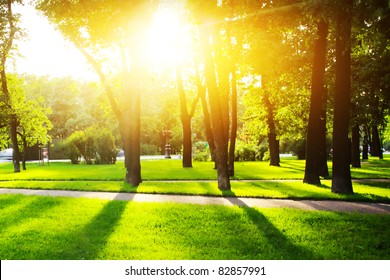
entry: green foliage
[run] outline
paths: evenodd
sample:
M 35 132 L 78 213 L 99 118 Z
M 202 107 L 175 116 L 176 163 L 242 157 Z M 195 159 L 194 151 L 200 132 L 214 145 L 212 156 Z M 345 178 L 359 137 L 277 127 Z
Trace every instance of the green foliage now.
M 95 131 L 91 131 L 92 139 L 95 139 L 94 140 L 96 147 L 96 163 L 99 164 L 115 164 L 116 160 L 116 156 L 118 152 L 115 145 L 115 139 L 111 132 L 107 129 L 101 129 L 99 130 L 95 129 Z
M 98 164 L 115 164 L 116 160 L 117 150 L 115 144 L 115 140 L 111 132 L 107 129 L 99 129 L 95 127 L 90 127 L 83 131 L 77 131 L 71 134 L 66 141 L 68 148 L 69 156 L 74 164 L 79 162 L 75 159 L 80 155 L 82 156 L 87 164 L 93 164 L 94 162 Z
M 141 144 L 141 155 L 157 155 L 158 153 L 158 146 L 157 146 L 153 144 Z
M 36 93 L 29 91 L 29 85 L 28 80 L 16 75 L 7 75 L 7 82 L 10 95 L 9 103 L 11 104 L 9 108 L 11 113 L 16 116 L 18 127 L 18 138 L 21 151 L 22 150 L 37 144 L 47 144 L 51 139 L 48 133 L 53 127 L 48 117 L 52 110 L 46 106 L 40 93 Z M 3 136 L 1 141 L 5 142 L 5 137 Z
M 203 141 L 199 141 L 194 144 L 194 146 L 195 152 L 193 156 L 193 160 L 199 162 L 204 162 L 209 161 L 211 157 L 208 143 Z
M 205 162 L 210 160 L 210 152 L 208 151 L 199 151 L 194 154 L 196 155 L 193 155 L 193 160 L 199 162 Z
M 261 146 L 248 143 L 245 143 L 241 141 L 236 142 L 235 157 L 235 161 L 262 161 L 264 158 L 265 153 L 268 149 L 268 147 L 264 142 L 260 145 Z

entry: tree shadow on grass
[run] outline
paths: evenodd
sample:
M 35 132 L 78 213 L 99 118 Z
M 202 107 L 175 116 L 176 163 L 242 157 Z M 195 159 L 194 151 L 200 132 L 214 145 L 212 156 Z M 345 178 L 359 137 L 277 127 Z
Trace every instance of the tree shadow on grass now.
M 62 203 L 58 201 L 54 201 L 50 199 L 42 199 L 34 196 L 14 195 L 10 195 L 9 197 L 0 201 L 2 205 L 8 205 L 8 207 L 12 207 L 13 204 L 15 207 L 8 209 L 4 207 L 1 207 L 0 232 L 4 232 L 7 228 L 22 224 L 25 220 L 38 218 L 48 212 L 55 207 Z M 3 223 L 4 220 L 7 223 Z
M 53 259 L 58 260 L 81 259 L 90 259 L 103 258 L 98 255 L 104 248 L 110 236 L 114 231 L 126 207 L 127 202 L 114 200 L 106 202 L 102 209 L 85 224 L 82 218 L 78 219 L 78 215 L 82 215 L 82 209 L 79 213 L 71 212 L 67 215 L 75 215 L 74 217 L 70 217 L 71 223 L 68 216 L 63 219 L 68 221 L 63 224 L 58 225 L 61 221 L 56 220 L 56 215 L 50 218 L 55 220 L 52 224 L 38 225 L 26 223 L 26 229 L 18 232 L 16 236 L 10 236 L 3 240 L 9 251 L 14 249 L 1 259 L 27 259 L 42 260 Z M 45 198 L 40 197 L 36 204 L 42 205 L 42 200 L 47 202 L 47 207 L 43 207 L 39 210 L 32 206 L 29 207 L 35 211 L 29 214 L 24 213 L 28 208 L 24 209 L 19 218 L 15 218 L 15 222 L 21 223 L 24 218 L 35 217 L 39 218 L 43 211 L 48 212 L 52 206 L 63 204 L 65 200 L 61 199 Z M 47 229 L 44 227 L 51 227 L 55 229 Z M 86 209 L 86 214 L 90 211 Z
M 58 252 L 53 255 L 54 259 L 87 259 L 92 260 L 99 257 L 99 253 L 105 246 L 110 236 L 115 230 L 115 229 L 118 224 L 127 205 L 127 201 L 117 201 L 113 200 L 107 202 L 102 209 L 96 216 L 80 229 L 63 237 L 68 241 L 65 248 Z
M 243 201 L 236 197 L 226 197 L 227 200 L 233 204 L 239 206 L 250 220 L 256 227 L 259 234 L 265 237 L 267 243 L 263 245 L 267 250 L 272 252 L 272 256 L 271 259 L 318 259 L 319 257 L 311 251 L 301 246 L 294 244 L 277 228 L 273 224 L 270 220 L 259 211 L 255 208 L 251 208 Z M 263 249 L 264 248 L 257 248 L 260 254 Z M 262 258 L 268 259 L 266 256 Z

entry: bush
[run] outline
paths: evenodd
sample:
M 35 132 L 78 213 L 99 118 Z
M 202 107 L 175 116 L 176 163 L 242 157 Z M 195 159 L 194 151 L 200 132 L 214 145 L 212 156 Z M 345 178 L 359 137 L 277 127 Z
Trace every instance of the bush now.
M 111 132 L 107 129 L 98 129 L 94 127 L 90 127 L 83 131 L 77 131 L 72 134 L 66 141 L 68 155 L 72 162 L 73 163 L 79 163 L 78 159 L 81 155 L 84 159 L 87 164 L 93 164 L 94 162 L 98 164 L 115 164 L 116 160 L 117 150 L 115 144 L 115 140 Z
M 208 146 L 208 142 L 204 141 L 199 141 L 194 144 L 194 149 L 195 151 L 193 156 L 193 160 L 202 162 L 209 161 L 210 157 L 210 152 Z
M 115 139 L 111 132 L 107 129 L 105 129 L 99 132 L 94 132 L 98 134 L 95 140 L 96 149 L 96 163 L 99 164 L 115 164 L 116 162 L 116 156 L 118 152 L 115 145 Z
M 197 152 L 193 157 L 193 159 L 194 161 L 203 162 L 209 161 L 210 155 L 211 154 L 207 151 L 199 151 L 201 152 Z
M 151 144 L 141 144 L 141 155 L 154 155 L 159 154 L 158 149 L 159 148 L 155 145 Z
M 260 146 L 252 144 L 249 144 L 241 142 L 237 142 L 235 153 L 235 161 L 260 161 L 264 160 L 264 156 L 266 152 L 268 149 L 266 145 L 260 145 Z
M 383 149 L 386 151 L 390 151 L 390 139 L 389 141 L 385 141 L 383 144 Z
M 58 149 L 61 149 L 66 156 L 70 159 L 72 164 L 79 164 L 80 162 L 81 154 L 75 145 L 74 145 L 69 139 L 65 141 L 58 145 L 59 146 Z

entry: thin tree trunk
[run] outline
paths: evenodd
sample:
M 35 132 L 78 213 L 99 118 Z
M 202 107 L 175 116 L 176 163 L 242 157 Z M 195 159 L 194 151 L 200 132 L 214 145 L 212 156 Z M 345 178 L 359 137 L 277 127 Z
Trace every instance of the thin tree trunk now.
M 236 76 L 236 72 L 235 67 L 233 67 L 231 79 L 231 91 L 232 89 L 231 104 L 232 108 L 231 117 L 232 121 L 231 126 L 230 136 L 229 155 L 228 161 L 229 165 L 229 174 L 230 176 L 234 176 L 234 164 L 235 148 L 237 132 L 237 89 Z
M 181 73 L 179 67 L 177 67 L 176 72 L 176 80 L 178 89 L 180 105 L 180 110 L 181 114 L 180 115 L 182 126 L 183 155 L 182 162 L 182 167 L 187 168 L 192 167 L 192 156 L 191 125 L 191 119 L 188 113 L 187 108 L 186 94 L 185 93 Z
M 18 135 L 22 138 L 23 146 L 22 162 L 22 166 L 23 170 L 26 170 L 26 157 L 27 147 L 27 143 L 26 138 L 22 136 L 20 134 Z
M 209 145 L 210 152 L 211 156 L 211 160 L 216 163 L 216 146 L 215 148 L 214 136 L 211 125 L 211 119 L 206 98 L 206 89 L 202 84 L 199 75 L 198 71 L 197 73 L 197 77 L 196 79 L 197 81 L 198 95 L 201 101 L 203 114 L 203 121 L 205 129 L 206 138 Z M 216 169 L 216 164 L 215 165 L 214 169 Z
M 327 89 L 325 88 L 323 95 L 322 105 L 321 112 L 320 128 L 319 132 L 321 136 L 319 139 L 319 175 L 325 178 L 329 177 L 329 172 L 327 160 L 328 160 L 327 141 L 327 127 L 326 129 L 327 115 L 326 113 L 327 109 L 327 99 L 328 94 L 327 93 Z
M 131 171 L 131 178 L 129 181 L 130 185 L 137 186 L 142 182 L 141 173 L 141 164 L 140 160 L 141 152 L 141 145 L 140 141 L 141 131 L 141 119 L 140 115 L 141 107 L 140 109 L 141 104 L 139 88 L 137 86 L 134 98 L 134 107 L 133 105 L 134 110 L 132 113 L 132 117 L 134 121 L 133 129 L 132 142 L 133 155 L 132 156 L 132 163 L 130 173 Z
M 20 153 L 17 136 L 17 131 L 18 123 L 16 118 L 17 117 L 13 115 L 11 116 L 10 131 L 10 135 L 12 144 L 13 152 L 13 157 L 14 173 L 18 173 L 21 171 L 20 168 Z
M 379 159 L 383 159 L 383 153 L 380 139 L 379 134 L 378 126 L 377 125 L 373 125 L 372 130 L 372 138 L 371 155 L 374 156 L 379 157 Z
M 324 124 L 326 128 L 326 121 L 322 121 L 323 115 L 322 110 L 324 99 L 323 97 L 325 92 L 324 83 L 324 78 L 326 58 L 326 47 L 328 30 L 328 26 L 326 22 L 322 20 L 317 24 L 318 36 L 315 46 L 313 67 L 312 74 L 312 85 L 310 101 L 310 107 L 307 138 L 306 145 L 306 154 L 305 175 L 303 181 L 305 183 L 316 185 L 320 185 L 320 161 L 324 159 L 323 151 L 324 141 L 326 150 L 326 136 L 323 130 Z
M 350 114 L 350 104 L 351 80 L 350 76 L 351 72 L 351 27 L 352 15 L 351 13 L 353 4 L 353 0 L 344 0 L 342 6 L 344 11 L 340 11 L 337 19 L 336 34 L 336 79 L 335 92 L 334 111 L 333 134 L 333 165 L 332 192 L 337 193 L 352 194 L 353 192 L 350 169 L 350 142 L 348 137 Z
M 366 160 L 368 159 L 369 147 L 369 139 L 368 137 L 369 131 L 367 127 L 368 126 L 364 126 L 364 135 L 363 139 L 362 156 L 362 160 Z
M 354 125 L 352 129 L 352 142 L 351 157 L 351 161 L 352 167 L 359 168 L 361 167 L 360 156 L 360 130 L 359 125 Z
M 268 138 L 270 157 L 270 165 L 273 166 L 280 166 L 280 161 L 279 144 L 279 140 L 277 139 L 276 128 L 274 117 L 274 113 L 273 106 L 270 101 L 269 98 L 268 93 L 265 93 L 264 96 L 265 105 L 267 109 L 267 118 L 268 130 L 269 130 L 268 134 Z
M 199 94 L 192 104 L 191 111 L 192 112 L 188 113 L 187 106 L 186 94 L 184 88 L 180 69 L 177 66 L 176 73 L 176 78 L 179 95 L 181 114 L 180 116 L 181 118 L 183 134 L 183 153 L 182 166 L 185 168 L 192 168 L 192 136 L 191 121 L 193 116 L 199 99 Z

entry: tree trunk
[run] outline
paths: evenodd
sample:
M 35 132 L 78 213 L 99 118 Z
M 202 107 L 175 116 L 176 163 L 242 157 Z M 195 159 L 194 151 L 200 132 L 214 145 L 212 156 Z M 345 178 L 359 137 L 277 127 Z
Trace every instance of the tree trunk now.
M 216 163 L 216 149 L 214 140 L 214 136 L 211 125 L 211 120 L 210 113 L 209 111 L 205 93 L 206 93 L 206 89 L 205 88 L 202 84 L 200 80 L 199 73 L 197 73 L 197 81 L 198 95 L 201 101 L 203 114 L 203 121 L 205 129 L 206 138 L 209 145 L 211 160 Z M 215 168 L 213 169 L 216 169 L 216 165 L 215 163 Z
M 230 136 L 229 155 L 228 159 L 229 167 L 229 174 L 230 176 L 234 176 L 234 164 L 235 148 L 237 132 L 237 91 L 236 76 L 236 72 L 235 67 L 231 67 L 233 68 L 231 74 L 232 74 L 231 79 L 231 93 L 232 91 L 231 104 L 232 108 L 231 117 L 232 121 L 231 126 Z
M 191 140 L 192 133 L 191 124 L 191 120 L 188 116 L 186 117 L 182 117 L 181 119 L 182 123 L 183 137 L 183 150 L 182 167 L 185 168 L 192 168 L 192 138 Z
M 280 165 L 280 161 L 279 144 L 279 140 L 277 140 L 276 135 L 275 133 L 268 133 L 268 137 L 270 156 L 270 165 L 279 167 Z
M 350 144 L 348 136 L 350 115 L 351 69 L 351 27 L 352 15 L 351 13 L 353 4 L 353 0 L 344 0 L 342 4 L 343 10 L 339 12 L 337 19 L 336 34 L 336 79 L 335 90 L 334 111 L 333 134 L 333 166 L 332 193 L 352 194 L 353 192 L 350 169 Z
M 195 111 L 196 106 L 198 102 L 199 98 L 195 99 L 192 105 L 191 111 L 192 112 L 188 113 L 186 96 L 184 88 L 180 69 L 178 67 L 176 70 L 176 78 L 179 95 L 181 114 L 180 116 L 181 118 L 183 134 L 183 153 L 182 166 L 185 168 L 192 168 L 192 138 L 191 120 Z
M 351 157 L 351 161 L 352 167 L 359 168 L 361 167 L 360 156 L 360 130 L 359 125 L 354 125 L 352 129 L 352 142 Z
M 327 161 L 328 160 L 327 139 L 327 127 L 326 129 L 327 115 L 326 113 L 327 109 L 327 91 L 325 88 L 323 95 L 322 105 L 321 112 L 320 128 L 319 132 L 321 136 L 319 139 L 319 175 L 325 178 L 329 177 L 329 173 Z
M 318 37 L 315 46 L 313 67 L 312 74 L 312 84 L 310 102 L 310 107 L 307 138 L 306 145 L 306 154 L 305 175 L 303 181 L 305 183 L 316 185 L 320 185 L 320 171 L 321 161 L 323 161 L 325 156 L 325 166 L 326 164 L 326 157 L 323 150 L 325 145 L 325 152 L 326 150 L 326 135 L 324 130 L 324 125 L 326 130 L 326 120 L 323 120 L 324 117 L 322 113 L 323 109 L 324 97 L 325 90 L 324 85 L 324 78 L 326 58 L 326 48 L 328 29 L 328 24 L 322 20 L 317 24 L 318 32 Z M 327 173 L 323 169 L 321 173 Z
M 23 147 L 22 162 L 22 166 L 23 170 L 26 170 L 26 160 L 27 144 L 26 137 L 24 137 L 20 135 L 21 139 L 22 137 Z
M 362 152 L 362 160 L 366 160 L 368 159 L 369 147 L 369 142 L 368 137 L 369 131 L 366 125 L 364 128 L 364 132 Z
M 16 118 L 17 117 L 13 115 L 11 116 L 10 129 L 10 136 L 12 144 L 13 152 L 13 157 L 14 173 L 18 173 L 21 171 L 20 168 L 20 153 L 17 136 L 17 131 L 18 123 Z
M 14 172 L 19 174 L 20 170 L 20 153 L 18 145 L 17 135 L 17 131 L 18 121 L 15 115 L 12 111 L 12 105 L 10 95 L 8 88 L 6 70 L 6 62 L 10 52 L 13 45 L 13 41 L 16 33 L 18 29 L 14 26 L 14 17 L 12 9 L 12 1 L 8 0 L 6 3 L 7 9 L 2 10 L 2 15 L 4 23 L 3 29 L 2 40 L 0 72 L 1 84 L 1 89 L 4 96 L 4 101 L 9 109 L 10 136 L 13 148 L 13 158 Z
M 265 105 L 267 108 L 267 118 L 268 130 L 269 130 L 268 134 L 268 138 L 270 157 L 270 165 L 273 166 L 280 166 L 279 144 L 279 140 L 277 140 L 276 127 L 274 119 L 274 115 L 273 106 L 271 103 L 269 99 L 268 93 L 264 93 L 264 99 Z
M 228 167 L 228 139 L 226 136 L 226 131 L 230 128 L 225 127 L 224 120 L 221 97 L 218 89 L 216 75 L 213 58 L 210 46 L 208 28 L 204 25 L 200 25 L 200 41 L 202 48 L 202 52 L 204 60 L 206 83 L 211 111 L 211 121 L 213 130 L 216 149 L 216 159 L 218 179 L 218 188 L 221 190 L 231 190 Z
M 377 125 L 373 125 L 372 130 L 372 140 L 371 151 L 371 155 L 374 156 L 379 157 L 379 159 L 383 159 L 383 153 L 380 139 L 379 134 L 378 126 Z

